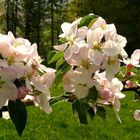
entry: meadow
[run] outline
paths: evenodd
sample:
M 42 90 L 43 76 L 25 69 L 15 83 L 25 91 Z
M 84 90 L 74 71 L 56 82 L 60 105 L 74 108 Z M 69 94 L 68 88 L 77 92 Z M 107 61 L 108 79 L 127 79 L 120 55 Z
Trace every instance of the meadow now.
M 80 124 L 75 114 L 74 115 L 71 106 L 71 104 L 67 102 L 60 102 L 55 105 L 52 106 L 53 112 L 49 115 L 41 111 L 40 109 L 33 106 L 27 107 L 28 112 L 28 116 L 27 125 L 21 137 L 19 137 L 11 120 L 6 120 L 0 119 L 0 140 L 136 140 L 140 139 L 140 132 L 139 134 L 140 126 L 140 122 L 136 121 L 133 117 L 133 113 L 136 109 L 140 109 L 140 102 L 134 102 L 134 93 L 132 92 L 128 92 L 124 93 L 128 96 L 122 100 L 121 110 L 119 113 L 122 122 L 121 124 L 118 122 L 114 113 L 111 108 L 107 108 L 107 117 L 105 120 L 96 115 L 92 122 L 89 118 L 89 124 L 86 125 Z M 62 91 L 55 88 L 54 92 L 60 93 Z

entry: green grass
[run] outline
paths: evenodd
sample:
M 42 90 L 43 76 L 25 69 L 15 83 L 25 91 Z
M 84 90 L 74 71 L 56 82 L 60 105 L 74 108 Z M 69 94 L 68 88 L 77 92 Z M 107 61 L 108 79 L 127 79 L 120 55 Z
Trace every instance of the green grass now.
M 73 113 L 71 108 L 71 104 L 66 102 L 61 102 L 56 105 L 53 106 L 53 111 L 50 115 L 43 113 L 45 112 L 40 111 L 40 109 L 33 106 L 28 107 L 28 118 L 27 125 L 23 133 L 21 138 L 19 137 L 11 120 L 5 120 L 1 119 L 0 122 L 0 140 L 136 140 L 140 139 L 139 130 L 140 132 L 140 122 L 134 120 L 133 117 L 133 113 L 136 109 L 140 109 L 140 103 L 138 102 L 133 102 L 133 93 L 128 92 L 125 94 L 129 95 L 124 99 L 122 101 L 122 107 L 120 113 L 119 113 L 122 121 L 121 125 L 117 120 L 115 116 L 113 111 L 111 109 L 107 109 L 107 113 L 108 113 L 106 121 L 97 116 L 96 115 L 92 122 L 90 120 L 88 125 L 83 125 L 78 122 L 77 118 Z

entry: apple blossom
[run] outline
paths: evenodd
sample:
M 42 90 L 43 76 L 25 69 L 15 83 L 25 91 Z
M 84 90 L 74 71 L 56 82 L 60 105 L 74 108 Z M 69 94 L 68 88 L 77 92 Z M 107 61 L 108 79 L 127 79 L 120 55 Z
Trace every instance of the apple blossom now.
M 51 113 L 52 111 L 52 110 L 49 104 L 50 96 L 49 96 L 46 94 L 39 94 L 37 97 L 35 94 L 34 99 L 35 100 L 33 100 L 36 106 L 39 106 L 40 108 L 41 109 L 45 112 L 47 113 Z
M 135 110 L 134 115 L 134 119 L 138 121 L 140 121 L 140 110 Z
M 105 24 L 107 25 L 103 28 L 104 32 L 104 36 L 106 41 L 111 40 L 113 40 L 114 37 L 117 33 L 116 28 L 114 24 Z
M 93 71 L 92 72 L 92 67 L 88 68 L 90 69 L 82 68 L 76 68 L 75 70 L 71 69 L 66 73 L 63 79 L 64 89 L 67 92 L 71 92 L 76 95 L 78 99 L 84 98 L 88 95 L 89 91 L 89 90 L 93 85 L 92 75 Z
M 95 74 L 94 81 L 95 81 L 95 85 L 97 89 L 100 93 L 100 97 L 99 101 L 98 99 L 99 103 L 105 104 L 109 104 L 111 103 L 114 107 L 115 110 L 118 111 L 120 110 L 120 103 L 119 99 L 121 99 L 125 97 L 125 95 L 120 91 L 123 89 L 123 85 L 117 78 L 113 78 L 112 81 L 108 81 L 110 80 L 106 79 L 105 74 L 106 76 L 105 72 L 101 73 L 99 73 L 98 70 Z
M 13 59 L 11 58 L 14 57 L 12 51 L 12 45 L 8 42 L 4 41 L 6 40 L 1 40 L 0 43 L 0 55 L 1 53 L 2 57 L 6 58 L 7 56 L 9 59 Z
M 0 63 L 1 67 L 0 68 L 0 75 L 3 80 L 9 80 L 13 81 L 17 78 L 18 79 L 22 77 L 27 75 L 27 67 L 23 65 L 25 64 L 21 63 L 18 63 L 20 62 L 14 63 L 15 64 L 9 66 L 5 60 L 5 64 Z
M 68 51 L 65 52 L 64 57 L 68 64 L 73 65 L 80 66 L 81 64 L 81 66 L 85 64 L 82 64 L 86 61 L 88 66 L 89 65 L 91 64 L 88 62 L 89 55 L 88 57 L 89 53 L 89 48 L 87 44 L 83 43 L 84 44 L 77 44 L 75 45 L 75 48 L 78 47 L 79 50 L 76 52 L 74 52 L 70 55 L 72 56 L 69 56 L 71 52 L 68 53 Z M 76 46 L 76 45 L 80 45 L 78 46 Z M 72 48 L 71 49 L 72 51 Z
M 106 57 L 101 51 L 90 49 L 89 52 L 89 62 L 90 62 L 95 65 L 101 67 L 104 62 L 106 58 Z
M 66 22 L 61 25 L 61 26 L 63 33 L 64 34 L 59 35 L 59 37 L 64 38 L 67 40 L 67 43 L 63 44 L 64 45 L 54 46 L 54 48 L 58 50 L 63 51 L 67 48 L 68 45 L 71 45 L 75 42 L 79 42 L 79 40 L 82 40 L 84 38 L 85 34 L 85 33 L 87 29 L 86 26 L 84 29 L 83 27 L 80 29 L 78 30 L 77 28 L 79 27 L 77 27 L 80 22 L 81 18 L 78 19 L 72 23 L 66 23 Z
M 106 78 L 109 80 L 113 80 L 111 79 L 115 76 L 113 75 L 116 74 L 119 72 L 120 68 L 120 62 L 117 56 L 113 57 L 107 57 L 102 67 L 103 68 L 105 69 L 106 73 Z
M 132 54 L 130 59 L 124 59 L 124 61 L 123 62 L 127 65 L 131 65 L 136 67 L 140 67 L 140 49 L 136 49 Z
M 47 113 L 50 113 L 51 111 L 51 107 L 49 106 L 50 94 L 49 88 L 50 88 L 52 84 L 55 77 L 55 73 L 54 75 L 55 70 L 50 68 L 46 68 L 46 74 L 45 72 L 42 76 L 37 73 L 33 74 L 31 78 L 30 76 L 31 79 L 26 78 L 26 86 L 28 90 L 29 90 L 31 95 L 33 95 L 33 100 L 35 104 L 36 105 L 38 106 Z
M 5 42 L 12 43 L 15 39 L 15 38 L 12 32 L 10 30 L 7 35 L 4 35 L 0 33 L 0 40 L 7 41 Z
M 6 102 L 8 100 L 16 100 L 17 99 L 17 95 L 18 93 L 17 88 L 13 82 L 9 81 L 0 81 L 1 82 L 0 85 L 0 110 Z
M 102 38 L 103 38 L 103 32 L 102 28 L 98 27 L 100 28 L 96 28 L 93 30 L 89 29 L 87 32 L 87 43 L 92 47 L 93 44 L 96 43 L 100 43 Z M 93 47 L 94 49 L 94 46 Z M 100 48 L 99 47 L 99 49 L 100 49 Z
M 55 49 L 60 51 L 64 51 L 64 56 L 67 61 L 69 61 L 69 60 L 73 54 L 74 53 L 78 53 L 81 46 L 83 46 L 85 43 L 84 38 L 85 40 L 87 29 L 89 29 L 85 26 L 78 29 L 78 24 L 80 23 L 81 19 L 80 17 L 79 19 L 78 19 L 72 23 L 63 23 L 61 27 L 63 32 L 63 34 L 62 34 L 58 37 L 65 38 L 66 42 L 66 43 L 63 44 L 58 46 L 54 46 Z
M 77 29 L 78 27 L 76 26 L 80 23 L 81 19 L 82 18 L 79 18 L 72 23 L 70 23 L 64 22 L 61 26 L 63 32 L 64 33 L 58 36 L 60 37 L 70 39 L 72 39 L 76 37 Z
M 33 100 L 46 112 L 50 113 L 51 109 L 49 105 L 50 93 L 49 88 L 51 88 L 51 86 L 55 77 L 55 73 L 54 75 L 55 70 L 50 68 L 48 68 L 42 64 L 41 65 L 42 60 L 38 54 L 37 49 L 37 45 L 35 44 L 32 45 L 27 39 L 21 38 L 15 38 L 13 34 L 10 32 L 7 33 L 9 34 L 5 35 L 0 34 L 0 52 L 1 56 L 0 63 L 0 109 L 4 105 L 6 101 L 11 100 L 13 101 L 17 99 L 21 99 L 26 98 L 27 94 L 29 94 L 33 96 Z
M 104 28 L 106 26 L 106 22 L 102 17 L 98 17 L 94 24 L 90 27 L 92 30 L 96 28 L 100 27 Z

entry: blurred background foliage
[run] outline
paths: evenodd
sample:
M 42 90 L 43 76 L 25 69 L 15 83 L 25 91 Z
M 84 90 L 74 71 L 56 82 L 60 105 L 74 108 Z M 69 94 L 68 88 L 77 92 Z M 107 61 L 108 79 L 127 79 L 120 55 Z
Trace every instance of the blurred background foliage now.
M 72 22 L 75 18 L 83 16 L 88 14 L 93 13 L 102 17 L 107 20 L 107 23 L 115 23 L 118 33 L 126 37 L 128 42 L 126 47 L 126 51 L 131 54 L 135 48 L 140 48 L 140 0 L 0 0 L 0 32 L 5 34 L 9 31 L 13 32 L 15 36 L 19 37 L 23 37 L 29 39 L 33 43 L 38 43 L 38 49 L 39 53 L 42 57 L 46 59 L 49 51 L 53 49 L 53 45 L 59 44 L 59 37 L 58 37 L 61 32 L 61 24 L 64 22 Z

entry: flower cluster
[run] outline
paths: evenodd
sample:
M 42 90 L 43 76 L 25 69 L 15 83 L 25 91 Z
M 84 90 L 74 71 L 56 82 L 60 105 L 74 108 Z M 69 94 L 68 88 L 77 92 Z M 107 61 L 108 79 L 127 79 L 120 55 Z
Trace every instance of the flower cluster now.
M 63 32 L 60 37 L 63 44 L 54 47 L 57 51 L 54 56 L 55 51 L 49 53 L 54 55 L 51 59 L 48 64 L 55 62 L 57 71 L 52 68 L 47 68 L 45 65 L 41 64 L 42 60 L 37 51 L 37 44 L 31 44 L 27 39 L 21 38 L 15 38 L 13 34 L 9 31 L 7 35 L 0 34 L 0 115 L 4 115 L 8 119 L 7 113 L 2 112 L 3 107 L 6 103 L 10 117 L 14 123 L 20 136 L 25 127 L 27 118 L 27 113 L 25 104 L 20 100 L 30 98 L 38 106 L 47 113 L 51 112 L 51 105 L 61 100 L 72 102 L 72 110 L 77 113 L 81 123 L 87 123 L 87 113 L 90 117 L 92 119 L 96 114 L 104 118 L 106 114 L 104 106 L 112 106 L 119 121 L 121 121 L 118 115 L 121 106 L 120 101 L 125 95 L 122 90 L 133 90 L 139 98 L 140 94 L 140 49 L 135 50 L 131 56 L 131 58 L 129 58 L 124 48 L 127 42 L 125 37 L 122 36 L 117 33 L 116 28 L 114 24 L 107 24 L 104 18 L 91 14 L 77 19 L 71 23 L 64 22 L 61 27 Z M 62 79 L 64 91 L 63 95 L 58 96 L 51 98 L 49 90 L 55 78 L 56 86 Z M 136 110 L 133 117 L 137 120 L 140 120 L 140 110 Z
M 84 22 L 84 18 L 80 18 L 71 23 L 63 23 L 61 27 L 63 32 L 60 36 L 66 43 L 58 46 L 54 46 L 54 48 L 60 51 L 64 51 L 64 58 L 71 68 L 64 76 L 63 80 L 64 86 L 64 90 L 71 93 L 75 94 L 76 98 L 81 99 L 86 98 L 89 94 L 89 92 L 92 87 L 96 87 L 98 94 L 95 104 L 112 105 L 114 106 L 115 111 L 119 111 L 120 105 L 119 99 L 126 97 L 121 91 L 123 89 L 123 85 L 119 79 L 115 78 L 114 79 L 114 75 L 118 73 L 120 69 L 120 62 L 127 58 L 127 54 L 124 49 L 127 42 L 125 37 L 121 36 L 122 35 L 117 34 L 116 28 L 114 24 L 107 24 L 105 20 L 101 17 L 96 16 L 91 14 L 89 17 L 94 17 L 90 21 L 88 25 L 80 25 Z M 94 92 L 93 95 L 94 97 Z
M 9 31 L 7 35 L 0 34 L 0 110 L 3 106 L 9 100 L 14 101 L 17 99 L 24 99 L 27 95 L 31 95 L 33 100 L 35 104 L 41 106 L 39 107 L 45 111 L 45 112 L 50 113 L 51 109 L 49 105 L 50 94 L 49 89 L 55 77 L 55 73 L 54 75 L 55 70 L 50 68 L 48 68 L 41 64 L 42 60 L 38 54 L 37 49 L 37 45 L 35 44 L 31 45 L 31 44 L 27 39 L 21 38 L 15 38 L 13 34 Z

